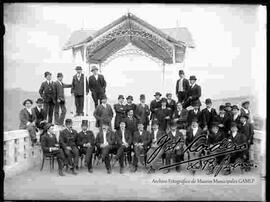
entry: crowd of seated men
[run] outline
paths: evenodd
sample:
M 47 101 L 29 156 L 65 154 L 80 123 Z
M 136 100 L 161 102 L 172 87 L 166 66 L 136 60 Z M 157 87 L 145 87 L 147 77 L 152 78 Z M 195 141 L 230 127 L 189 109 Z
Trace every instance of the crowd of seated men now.
M 231 105 L 229 102 L 224 105 L 220 105 L 218 111 L 212 107 L 212 102 L 209 98 L 205 100 L 206 107 L 202 110 L 200 101 L 201 91 L 200 86 L 196 84 L 196 76 L 190 76 L 190 86 L 187 79 L 183 78 L 183 71 L 180 69 L 179 74 L 180 78 L 177 82 L 176 87 L 177 102 L 172 99 L 172 94 L 168 92 L 164 98 L 161 93 L 157 92 L 154 95 L 155 99 L 151 101 L 150 106 L 145 103 L 145 94 L 140 95 L 140 104 L 133 103 L 133 98 L 130 94 L 126 99 L 126 104 L 123 103 L 125 99 L 123 95 L 118 95 L 118 103 L 112 106 L 107 102 L 107 98 L 105 94 L 99 96 L 101 101 L 95 108 L 94 115 L 99 132 L 95 136 L 88 125 L 88 121 L 83 120 L 81 124 L 81 131 L 79 132 L 72 128 L 72 119 L 65 119 L 65 128 L 60 131 L 59 142 L 57 140 L 52 129 L 53 124 L 47 123 L 43 115 L 42 108 L 42 99 L 38 98 L 36 107 L 32 108 L 33 101 L 28 99 L 23 102 L 24 108 L 20 113 L 20 128 L 28 130 L 33 143 L 37 142 L 35 137 L 36 129 L 39 128 L 43 131 L 40 142 L 44 153 L 50 153 L 57 157 L 59 168 L 59 175 L 63 176 L 63 168 L 75 175 L 77 174 L 79 158 L 84 153 L 85 165 L 87 166 L 89 173 L 93 173 L 93 153 L 104 162 L 107 173 L 111 174 L 114 163 L 119 162 L 120 167 L 119 172 L 124 173 L 124 159 L 127 159 L 131 172 L 136 172 L 139 168 L 146 169 L 146 173 L 154 173 L 161 165 L 168 165 L 186 160 L 190 160 L 207 155 L 207 151 L 187 151 L 187 159 L 184 159 L 185 148 L 192 144 L 194 140 L 201 136 L 206 136 L 192 146 L 196 146 L 202 144 L 212 146 L 225 139 L 237 145 L 247 144 L 247 149 L 229 154 L 229 162 L 234 163 L 239 159 L 248 165 L 250 160 L 250 147 L 253 143 L 253 126 L 250 120 L 249 101 L 243 101 L 241 110 L 237 105 Z M 154 158 L 151 158 L 161 143 L 164 136 L 169 137 L 169 141 L 161 149 Z M 216 161 L 219 165 L 226 156 L 217 156 Z M 251 166 L 241 166 L 241 170 L 249 171 Z M 177 172 L 181 171 L 183 166 L 179 164 L 175 168 Z M 230 174 L 231 170 L 229 166 L 223 174 Z M 165 174 L 172 170 L 170 168 L 162 170 Z M 175 145 L 172 149 L 168 150 L 165 146 Z M 191 172 L 195 175 L 196 168 L 192 167 Z M 209 169 L 209 174 L 213 173 L 213 169 Z M 114 124 L 111 123 L 114 116 Z M 197 166 L 202 167 L 201 163 Z

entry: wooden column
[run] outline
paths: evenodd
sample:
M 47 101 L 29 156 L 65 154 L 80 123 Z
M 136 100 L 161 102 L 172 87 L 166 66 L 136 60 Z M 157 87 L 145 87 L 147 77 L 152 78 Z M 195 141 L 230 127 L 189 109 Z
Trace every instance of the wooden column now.
M 86 81 L 87 82 L 88 73 L 87 69 L 88 71 L 86 56 L 86 46 L 83 47 L 84 49 L 83 53 L 82 52 L 81 50 L 81 54 L 83 54 L 85 54 L 83 55 L 82 56 L 83 61 L 83 65 L 84 81 L 84 106 L 83 113 L 84 111 L 84 116 L 88 115 L 88 107 L 87 103 L 88 97 L 86 92 L 87 90 L 86 85 L 87 87 L 86 83 L 87 85 Z
M 72 57 L 73 55 L 72 60 L 73 67 L 71 68 L 75 69 L 76 63 L 76 53 L 73 47 L 72 50 Z M 72 107 L 73 105 L 72 110 L 73 116 L 77 115 L 76 114 L 75 98 L 75 97 L 73 96 L 75 95 L 71 96 L 72 98 L 72 102 L 73 104 Z

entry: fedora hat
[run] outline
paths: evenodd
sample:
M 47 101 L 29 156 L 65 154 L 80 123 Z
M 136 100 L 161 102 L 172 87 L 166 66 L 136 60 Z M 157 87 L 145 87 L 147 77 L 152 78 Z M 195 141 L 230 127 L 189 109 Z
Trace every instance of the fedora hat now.
M 124 99 L 124 96 L 123 95 L 119 95 L 118 97 L 118 101 L 120 99 Z
M 131 99 L 133 102 L 133 96 L 129 95 L 126 99 L 126 100 Z
M 242 106 L 246 104 L 250 104 L 250 101 L 247 100 L 242 102 Z
M 88 126 L 88 120 L 82 120 L 81 126 Z
M 52 75 L 51 72 L 46 71 L 44 74 L 45 79 L 48 75 Z
M 57 77 L 63 77 L 63 74 L 61 73 L 57 73 Z
M 235 109 L 239 110 L 239 109 L 237 105 L 233 105 L 232 108 L 233 109 Z
M 42 98 L 38 98 L 36 101 L 36 103 L 44 103 L 44 100 Z
M 82 67 L 80 66 L 76 66 L 75 70 L 82 70 Z
M 95 70 L 97 70 L 99 69 L 95 66 L 94 65 L 91 69 L 91 72 Z
M 197 80 L 196 76 L 192 75 L 193 76 L 190 76 L 189 80 Z
M 205 104 L 212 104 L 212 102 L 210 98 L 208 98 L 205 100 Z
M 159 92 L 157 92 L 153 95 L 156 96 L 161 96 L 163 95 Z
M 25 107 L 26 102 L 31 102 L 29 103 L 33 104 L 33 101 L 31 99 L 28 99 L 24 100 L 23 104 Z

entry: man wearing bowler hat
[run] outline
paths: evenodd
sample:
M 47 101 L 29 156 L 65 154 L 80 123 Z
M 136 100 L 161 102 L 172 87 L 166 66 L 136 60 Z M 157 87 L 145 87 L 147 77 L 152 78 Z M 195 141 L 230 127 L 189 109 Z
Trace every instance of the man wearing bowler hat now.
M 84 114 L 83 110 L 84 108 L 84 88 L 86 88 L 86 92 L 88 93 L 88 83 L 86 80 L 86 86 L 84 86 L 84 73 L 83 75 L 81 66 L 77 66 L 75 69 L 77 73 L 73 77 L 71 89 L 71 94 L 74 95 L 75 100 L 76 112 L 76 116 L 83 116 Z
M 131 108 L 132 109 L 134 113 L 136 109 L 136 104 L 132 103 L 133 101 L 133 96 L 130 95 L 126 98 L 127 102 L 125 106 L 126 112 L 126 116 L 128 112 Z
M 226 102 L 225 105 L 225 109 L 226 115 L 231 116 L 232 114 L 232 107 L 230 102 Z
M 90 91 L 91 91 L 93 100 L 95 104 L 95 109 L 101 102 L 101 97 L 106 91 L 106 82 L 104 76 L 100 74 L 98 74 L 98 68 L 95 66 L 93 66 L 91 70 L 91 72 L 94 74 L 89 77 L 89 84 L 88 84 Z
M 114 127 L 117 131 L 119 128 L 120 121 L 126 117 L 126 113 L 125 106 L 123 103 L 124 101 L 124 97 L 123 95 L 119 95 L 118 98 L 118 103 L 116 104 L 114 104 L 114 109 L 116 113 L 114 125 Z
M 187 100 L 184 102 L 183 107 L 185 108 L 189 107 L 192 103 L 192 102 L 197 101 L 199 104 L 200 107 L 201 105 L 200 99 L 201 95 L 201 87 L 197 84 L 196 83 L 197 78 L 193 75 L 191 75 L 189 81 L 190 79 L 190 85 L 187 95 Z
M 179 70 L 179 78 L 176 83 L 176 95 L 178 98 L 178 102 L 179 102 L 183 103 L 186 99 L 187 97 L 187 93 L 189 89 L 189 82 L 185 77 L 184 72 L 183 70 Z
M 51 123 L 53 123 L 52 122 L 54 107 L 56 103 L 56 94 L 55 90 L 54 83 L 55 82 L 51 81 L 51 74 L 50 72 L 46 72 L 45 71 L 44 76 L 47 79 L 41 85 L 39 91 L 40 96 L 43 98 L 44 104 L 44 110 L 46 111 L 46 115 L 48 118 L 48 122 Z
M 140 102 L 137 106 L 136 108 L 135 115 L 144 126 L 144 130 L 146 130 L 148 125 L 149 125 L 149 121 L 150 109 L 148 105 L 146 104 L 145 103 L 145 96 L 146 95 L 142 94 L 140 96 Z
M 157 120 L 156 115 L 157 111 L 161 106 L 161 99 L 160 99 L 162 95 L 160 92 L 157 92 L 154 94 L 155 100 L 152 100 L 150 104 L 150 112 L 151 110 L 150 120 L 155 120 L 153 119 Z
M 57 80 L 55 83 L 56 98 L 55 113 L 54 111 L 55 119 L 55 124 L 59 125 L 63 125 L 64 120 L 65 118 L 66 112 L 65 99 L 64 92 L 64 88 L 70 88 L 73 86 L 70 84 L 65 84 L 62 82 L 63 78 L 63 74 L 62 73 L 58 73 L 57 76 Z M 59 115 L 59 108 L 61 108 L 61 114 L 59 118 Z
M 205 100 L 206 108 L 202 110 L 202 126 L 203 130 L 207 130 L 210 131 L 211 124 L 215 119 L 217 115 L 216 109 L 212 108 L 212 102 L 210 98 L 208 98 Z

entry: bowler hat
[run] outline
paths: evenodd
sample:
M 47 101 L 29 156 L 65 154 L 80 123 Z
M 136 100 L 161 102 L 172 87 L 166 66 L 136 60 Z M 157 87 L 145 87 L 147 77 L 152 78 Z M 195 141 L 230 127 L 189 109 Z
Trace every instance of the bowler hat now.
M 47 71 L 44 73 L 44 77 L 48 77 L 46 76 L 51 75 L 51 73 Z
M 36 103 L 43 103 L 44 102 L 42 98 L 38 98 L 36 101 Z
M 166 98 L 162 98 L 161 101 L 162 102 L 166 102 L 167 104 L 167 99 Z
M 240 118 L 243 117 L 247 119 L 248 121 L 249 117 L 247 114 L 242 114 L 241 113 Z
M 157 92 L 153 95 L 156 96 L 161 96 L 163 95 L 159 92 Z
M 196 100 L 192 102 L 192 106 L 194 107 L 195 106 L 200 106 L 199 102 Z
M 95 66 L 94 65 L 91 69 L 91 72 L 95 70 L 97 70 L 99 69 Z
M 126 99 L 126 100 L 131 99 L 133 102 L 133 96 L 129 95 Z
M 88 126 L 88 120 L 82 120 L 81 126 Z
M 189 80 L 197 80 L 196 76 L 192 75 L 192 77 L 191 75 Z
M 66 126 L 68 124 L 70 124 L 72 123 L 72 119 L 66 119 L 65 122 Z
M 145 99 L 145 95 L 143 94 L 140 95 L 140 100 L 143 99 Z
M 243 102 L 242 101 L 242 106 L 246 104 L 249 104 L 251 102 L 247 100 Z
M 23 104 L 25 107 L 26 102 L 31 102 L 29 103 L 33 104 L 33 101 L 31 99 L 28 99 L 24 100 Z
M 169 97 L 167 96 L 172 95 L 172 93 L 166 93 L 166 97 Z
M 63 74 L 61 73 L 57 73 L 57 77 L 63 77 Z
M 184 71 L 183 70 L 179 70 L 179 75 L 182 74 L 184 74 Z
M 219 108 L 220 112 L 222 110 L 225 110 L 225 106 L 224 105 L 220 105 Z
M 124 96 L 123 95 L 119 95 L 118 97 L 118 101 L 120 99 L 124 99 Z
M 158 121 L 157 120 L 153 120 L 151 123 L 152 127 L 154 125 L 159 125 Z
M 239 110 L 239 109 L 237 105 L 233 105 L 232 108 L 233 109 L 235 109 Z
M 82 70 L 82 67 L 80 66 L 76 66 L 75 70 Z
M 43 126 L 44 130 L 48 131 L 47 130 L 52 126 L 55 126 L 51 123 L 46 123 L 44 127 Z
M 231 103 L 230 102 L 226 102 L 228 103 L 225 103 L 225 107 L 231 107 Z
M 212 104 L 212 102 L 210 98 L 208 98 L 205 100 L 205 104 Z

